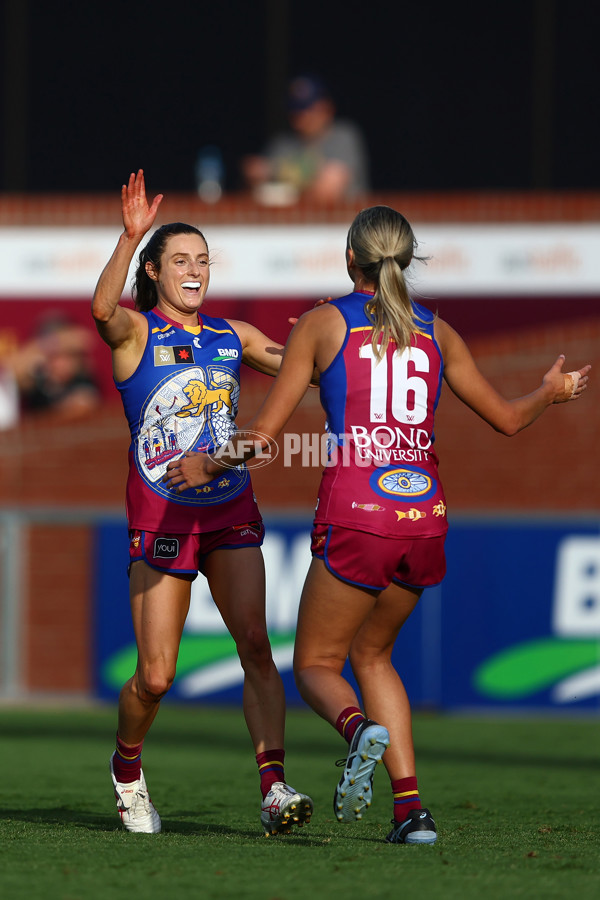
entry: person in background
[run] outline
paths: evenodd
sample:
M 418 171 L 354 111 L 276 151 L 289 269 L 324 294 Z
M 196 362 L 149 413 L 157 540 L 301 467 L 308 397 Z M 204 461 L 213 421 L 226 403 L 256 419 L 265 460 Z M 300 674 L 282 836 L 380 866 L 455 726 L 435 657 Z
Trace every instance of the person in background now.
M 360 211 L 348 231 L 345 260 L 354 291 L 303 314 L 288 339 L 280 371 L 259 412 L 219 454 L 190 453 L 169 465 L 164 479 L 170 487 L 186 491 L 250 456 L 249 446 L 237 442 L 259 433 L 272 443 L 301 399 L 316 367 L 320 375 L 320 391 L 330 430 L 331 459 L 322 476 L 312 537 L 312 561 L 301 597 L 296 638 L 294 668 L 298 688 L 305 701 L 348 742 L 348 755 L 334 795 L 334 813 L 341 823 L 357 820 L 371 803 L 373 776 L 377 763 L 383 760 L 390 779 L 393 801 L 392 827 L 385 840 L 393 844 L 432 844 L 437 840 L 437 826 L 428 808 L 422 804 L 416 773 L 409 698 L 390 658 L 397 636 L 426 588 L 440 583 L 445 574 L 446 503 L 434 447 L 434 418 L 443 378 L 455 394 L 497 431 L 510 437 L 531 424 L 552 404 L 578 399 L 587 386 L 590 365 L 563 375 L 561 354 L 531 393 L 511 401 L 501 396 L 480 372 L 464 341 L 451 326 L 411 299 L 404 274 L 415 257 L 416 241 L 407 219 L 390 207 L 376 206 Z M 341 672 L 348 658 L 359 686 L 363 704 Z
M 251 156 L 243 159 L 242 168 L 246 183 L 255 193 L 258 199 L 264 198 L 266 202 L 279 191 L 289 200 L 304 200 L 319 204 L 332 204 L 348 198 L 352 198 L 368 190 L 368 158 L 363 136 L 355 124 L 336 118 L 336 109 L 329 92 L 321 80 L 308 74 L 293 78 L 289 86 L 287 104 L 290 131 L 277 136 L 268 143 L 262 156 Z
M 15 332 L 10 329 L 0 329 L 0 431 L 9 430 L 16 427 L 19 421 L 19 393 L 15 370 L 15 361 L 18 357 L 18 344 Z
M 77 324 L 59 312 L 52 312 L 40 321 L 32 338 L 12 352 L 4 365 L 10 365 L 17 386 L 23 414 L 52 413 L 53 419 L 72 420 L 87 415 L 98 407 L 101 397 L 94 371 L 92 356 L 93 333 L 88 329 Z
M 282 680 L 273 661 L 266 623 L 264 566 L 261 548 L 265 532 L 246 466 L 234 469 L 201 490 L 179 495 L 164 488 L 161 481 L 167 462 L 189 448 L 217 449 L 235 432 L 241 363 L 273 376 L 281 364 L 282 347 L 245 322 L 210 317 L 200 312 L 210 281 L 210 257 L 205 237 L 195 226 L 174 222 L 156 229 L 140 253 L 135 278 L 135 309 L 119 304 L 130 265 L 140 243 L 152 227 L 163 195 L 148 204 L 142 169 L 121 190 L 124 230 L 96 286 L 91 309 L 99 334 L 112 350 L 113 372 L 131 431 L 127 504 L 130 545 L 130 602 L 138 653 L 136 670 L 120 691 L 116 747 L 109 764 L 121 822 L 128 831 L 154 833 L 161 831 L 161 819 L 149 796 L 141 763 L 142 745 L 164 697 L 174 680 L 181 636 L 189 608 L 192 583 L 200 570 L 208 581 L 212 597 L 235 643 L 244 673 L 243 710 L 256 755 L 262 798 L 260 820 L 266 834 L 285 833 L 311 819 L 312 800 L 285 783 L 284 762 L 285 697 Z M 215 732 L 206 738 L 218 743 L 222 738 Z

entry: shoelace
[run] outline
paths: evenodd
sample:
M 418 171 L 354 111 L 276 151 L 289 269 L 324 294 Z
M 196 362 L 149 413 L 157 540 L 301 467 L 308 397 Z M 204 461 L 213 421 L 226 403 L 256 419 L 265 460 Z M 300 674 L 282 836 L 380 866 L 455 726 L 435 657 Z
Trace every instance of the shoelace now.
M 137 811 L 138 806 L 141 805 L 144 811 L 148 814 L 150 813 L 149 798 L 147 793 L 138 789 L 134 798 L 130 808 L 133 812 L 134 807 Z

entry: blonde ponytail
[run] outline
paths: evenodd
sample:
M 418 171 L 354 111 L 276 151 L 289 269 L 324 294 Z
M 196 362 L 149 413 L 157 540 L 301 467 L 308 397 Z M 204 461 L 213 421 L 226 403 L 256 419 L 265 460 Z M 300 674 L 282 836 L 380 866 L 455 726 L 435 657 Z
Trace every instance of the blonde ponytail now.
M 415 257 L 414 252 L 417 245 L 411 226 L 401 214 L 387 206 L 377 206 L 362 210 L 356 217 L 348 232 L 348 247 L 352 249 L 356 266 L 361 269 L 366 279 L 376 285 L 374 297 L 365 303 L 365 312 L 372 323 L 371 344 L 376 358 L 380 360 L 384 357 L 390 340 L 394 341 L 399 352 L 410 345 L 412 334 L 418 330 L 418 319 L 414 312 L 404 275 L 404 271 Z

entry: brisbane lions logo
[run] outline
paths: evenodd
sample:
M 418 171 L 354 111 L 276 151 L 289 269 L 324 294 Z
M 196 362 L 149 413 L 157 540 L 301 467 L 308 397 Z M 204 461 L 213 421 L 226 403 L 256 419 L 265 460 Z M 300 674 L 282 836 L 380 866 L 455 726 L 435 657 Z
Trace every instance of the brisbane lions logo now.
M 233 414 L 233 407 L 231 399 L 231 392 L 234 386 L 230 381 L 220 386 L 212 382 L 208 387 L 203 381 L 194 379 L 189 382 L 182 390 L 190 402 L 176 412 L 176 416 L 184 418 L 189 416 L 196 417 L 201 415 L 205 410 L 217 413 L 226 407 L 230 414 Z

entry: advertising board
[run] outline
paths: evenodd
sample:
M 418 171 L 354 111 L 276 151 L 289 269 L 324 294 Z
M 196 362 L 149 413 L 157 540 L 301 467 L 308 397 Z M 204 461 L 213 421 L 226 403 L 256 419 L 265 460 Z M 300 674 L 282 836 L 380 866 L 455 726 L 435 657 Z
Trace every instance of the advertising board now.
M 427 590 L 396 643 L 393 659 L 415 707 L 449 710 L 470 708 L 568 710 L 600 710 L 600 529 L 594 520 L 525 520 L 521 517 L 498 520 L 471 518 L 452 521 L 447 541 L 448 573 L 441 586 Z M 95 617 L 96 651 L 96 690 L 99 697 L 114 698 L 135 667 L 136 653 L 129 613 L 127 575 L 127 537 L 124 523 L 102 523 L 97 530 L 97 559 L 113 563 L 97 566 Z M 168 698 L 181 702 L 241 702 L 243 674 L 232 642 L 212 601 L 202 576 L 194 583 L 191 606 L 182 641 L 177 676 Z M 274 657 L 283 678 L 288 703 L 301 703 L 292 676 L 294 629 L 301 588 L 310 561 L 309 542 L 310 521 L 268 518 L 264 552 L 267 575 L 267 616 Z

